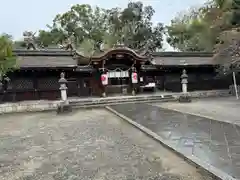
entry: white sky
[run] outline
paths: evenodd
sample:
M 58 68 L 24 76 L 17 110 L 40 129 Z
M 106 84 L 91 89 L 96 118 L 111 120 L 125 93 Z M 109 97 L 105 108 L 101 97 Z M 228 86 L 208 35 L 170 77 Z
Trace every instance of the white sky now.
M 0 33 L 7 33 L 13 35 L 14 39 L 18 39 L 22 37 L 22 32 L 26 30 L 32 31 L 36 31 L 40 29 L 45 29 L 47 24 L 51 24 L 52 21 L 56 14 L 60 13 L 65 12 L 72 6 L 70 5 L 87 3 L 87 4 L 99 6 L 103 8 L 120 7 L 125 7 L 130 0 L 39 0 L 21 0 L 23 1 L 15 0 L 1 0 L 0 6 L 4 8 L 1 8 L 0 14 Z M 176 16 L 178 12 L 186 10 L 190 7 L 202 4 L 207 0 L 141 0 L 146 5 L 152 5 L 156 12 L 153 18 L 154 23 L 160 22 L 165 24 L 169 24 L 171 19 Z M 172 48 L 166 43 L 164 43 L 166 50 L 172 50 Z

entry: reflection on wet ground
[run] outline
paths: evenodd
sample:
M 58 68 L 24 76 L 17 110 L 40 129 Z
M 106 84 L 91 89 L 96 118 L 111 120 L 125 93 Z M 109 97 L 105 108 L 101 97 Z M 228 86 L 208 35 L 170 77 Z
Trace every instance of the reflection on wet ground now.
M 143 104 L 128 104 L 111 106 L 111 108 L 153 131 L 172 144 L 176 147 L 180 148 L 184 151 L 185 155 L 194 155 L 203 161 L 208 163 L 236 178 L 240 178 L 240 127 L 236 125 L 230 124 L 225 122 L 217 121 L 198 116 L 178 112 L 161 108 L 161 107 L 154 106 L 142 103 Z

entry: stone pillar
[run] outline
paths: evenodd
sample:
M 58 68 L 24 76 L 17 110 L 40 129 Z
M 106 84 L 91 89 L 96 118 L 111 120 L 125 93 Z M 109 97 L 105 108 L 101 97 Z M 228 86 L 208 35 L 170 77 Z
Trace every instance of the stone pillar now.
M 60 89 L 59 87 L 61 94 L 61 100 L 66 104 L 68 104 L 67 95 L 67 89 L 68 89 L 66 85 L 68 81 L 65 79 L 65 74 L 62 72 L 60 76 L 59 82 L 60 86 Z
M 187 84 L 186 83 L 182 83 L 182 91 L 183 93 L 187 93 Z
M 187 92 L 187 88 L 188 80 L 188 76 L 185 69 L 184 69 L 181 76 L 182 91 L 185 95 Z
M 188 92 L 187 88 L 188 82 L 188 76 L 185 69 L 184 69 L 181 76 L 182 91 L 183 95 L 182 93 L 179 98 L 179 102 L 191 102 L 191 97 Z

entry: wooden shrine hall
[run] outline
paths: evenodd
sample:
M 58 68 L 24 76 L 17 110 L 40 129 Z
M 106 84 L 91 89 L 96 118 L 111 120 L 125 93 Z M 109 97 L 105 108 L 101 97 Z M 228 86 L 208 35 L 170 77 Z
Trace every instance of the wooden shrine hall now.
M 60 74 L 64 72 L 67 80 L 68 96 L 73 97 L 108 96 L 113 96 L 116 94 L 125 94 L 140 93 L 156 91 L 180 92 L 181 88 L 180 77 L 183 69 L 187 70 L 188 78 L 188 91 L 220 89 L 228 89 L 232 82 L 231 77 L 216 78 L 216 67 L 219 66 L 212 61 L 213 53 L 175 52 L 158 52 L 150 54 L 143 54 L 123 46 L 119 46 L 109 50 L 90 57 L 84 56 L 75 51 L 69 51 L 57 49 L 39 50 L 15 50 L 14 52 L 17 58 L 17 64 L 19 68 L 9 74 L 4 78 L 3 85 L 0 89 L 0 101 L 4 102 L 9 101 L 36 100 L 42 99 L 55 100 L 60 98 L 59 83 Z

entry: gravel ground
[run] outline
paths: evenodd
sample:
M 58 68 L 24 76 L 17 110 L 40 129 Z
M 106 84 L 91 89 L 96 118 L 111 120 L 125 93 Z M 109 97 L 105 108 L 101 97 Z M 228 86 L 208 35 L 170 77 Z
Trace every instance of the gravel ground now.
M 103 109 L 78 111 L 62 116 L 57 116 L 54 112 L 8 115 L 0 116 L 0 179 L 3 180 L 139 180 L 137 179 L 147 180 L 213 180 L 206 173 L 199 170 L 189 164 L 141 132 L 110 113 Z

